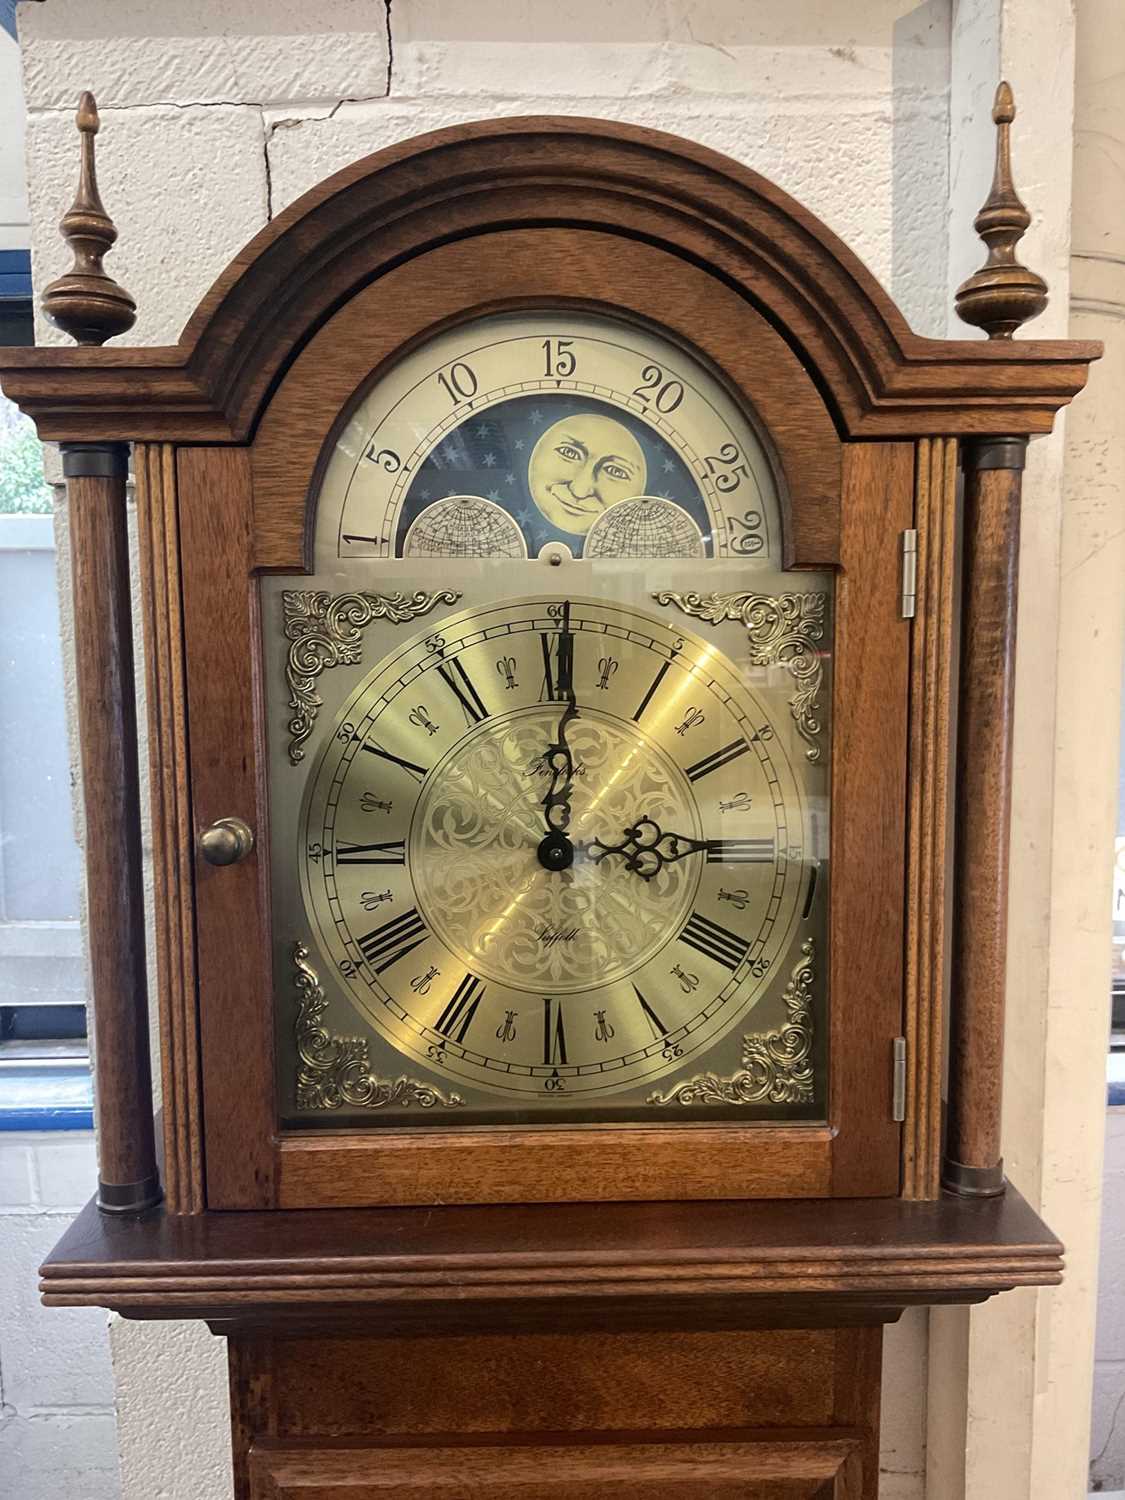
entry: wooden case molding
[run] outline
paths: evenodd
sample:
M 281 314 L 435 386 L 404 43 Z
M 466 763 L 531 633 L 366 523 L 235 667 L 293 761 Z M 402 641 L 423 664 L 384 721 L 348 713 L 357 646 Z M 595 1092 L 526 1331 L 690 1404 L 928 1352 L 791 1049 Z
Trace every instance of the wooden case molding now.
M 236 1500 L 395 1495 L 727 1495 L 875 1500 L 882 1325 L 913 1303 L 966 1302 L 1060 1279 L 1061 1246 L 1003 1177 L 998 1140 L 1016 547 L 1023 448 L 1081 388 L 1098 344 L 1011 339 L 1045 301 L 1043 283 L 1015 259 L 1029 217 L 1010 180 L 1011 92 L 996 95 L 997 177 L 977 223 L 989 260 L 958 292 L 958 311 L 990 334 L 983 342 L 918 338 L 862 263 L 815 218 L 764 179 L 718 154 L 658 132 L 602 121 L 532 117 L 458 126 L 394 146 L 337 173 L 273 220 L 222 273 L 172 348 L 97 348 L 131 323 L 133 303 L 102 263 L 116 236 L 94 179 L 94 100 L 82 96 L 79 195 L 62 225 L 76 263 L 45 295 L 47 311 L 85 347 L 0 350 L 3 388 L 63 450 L 71 507 L 98 1065 L 100 1192 L 47 1259 L 41 1285 L 48 1305 L 103 1305 L 137 1318 L 199 1317 L 229 1336 Z M 703 1158 L 715 1176 L 711 1200 L 400 1206 L 408 1181 L 425 1183 L 434 1146 L 404 1139 L 384 1207 L 303 1208 L 309 1149 L 274 1137 L 265 822 L 254 855 L 220 871 L 197 858 L 196 832 L 221 816 L 256 820 L 262 796 L 257 574 L 306 567 L 316 466 L 343 408 L 400 348 L 475 310 L 536 305 L 546 297 L 654 320 L 698 347 L 757 408 L 780 477 L 789 563 L 842 567 L 838 674 L 868 688 L 838 704 L 834 796 L 855 802 L 882 766 L 873 826 L 833 818 L 834 857 L 854 878 L 835 887 L 833 921 L 871 951 L 881 1031 L 834 1041 L 842 1062 L 834 1080 L 877 1131 L 834 1147 L 834 1127 L 773 1131 L 772 1155 L 812 1197 L 768 1198 L 763 1167 L 708 1126 L 657 1133 L 641 1196 L 674 1200 Z M 125 505 L 127 444 L 134 443 L 152 779 L 166 1204 L 159 1197 L 150 1103 Z M 879 633 L 902 531 L 917 531 L 917 617 Z M 355 1138 L 327 1135 L 315 1144 L 317 1170 L 353 1192 Z M 908 1039 L 904 1122 L 893 1121 L 887 1025 Z M 948 1149 L 942 1162 L 942 1056 L 947 969 L 953 968 Z M 485 1173 L 462 1142 L 464 1166 L 503 1198 L 504 1134 Z M 548 1130 L 539 1149 L 564 1169 L 574 1144 Z M 237 1044 L 220 1046 L 207 1006 L 224 1008 Z M 963 600 L 953 594 L 960 506 L 965 540 Z M 835 941 L 829 959 L 837 999 L 852 982 Z M 241 916 L 238 943 L 213 918 L 225 902 Z M 876 910 L 855 871 L 884 872 Z M 946 854 L 957 825 L 956 890 L 947 892 Z M 879 1138 L 875 1177 L 854 1142 Z M 600 1167 L 627 1190 L 607 1139 Z
M 706 265 L 763 312 L 819 381 L 842 436 L 875 438 L 1049 431 L 1056 411 L 1076 394 L 1101 346 L 1088 342 L 931 340 L 915 335 L 865 265 L 815 217 L 767 180 L 714 151 L 656 131 L 598 120 L 532 116 L 451 127 L 383 150 L 337 173 L 293 203 L 246 246 L 209 290 L 174 347 L 72 351 L 50 347 L 4 351 L 4 389 L 36 422 L 45 441 L 246 442 L 286 365 L 336 308 L 391 269 L 438 243 L 536 223 L 581 227 L 659 246 L 680 259 Z

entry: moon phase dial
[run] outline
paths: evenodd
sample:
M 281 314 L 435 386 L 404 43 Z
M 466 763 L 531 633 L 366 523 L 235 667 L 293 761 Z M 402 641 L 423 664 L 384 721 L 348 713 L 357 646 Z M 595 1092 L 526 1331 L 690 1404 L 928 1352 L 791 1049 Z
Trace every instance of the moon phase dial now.
M 786 729 L 715 647 L 636 609 L 583 599 L 526 598 L 462 613 L 383 659 L 347 701 L 311 775 L 301 813 L 301 887 L 308 918 L 350 1001 L 396 1051 L 487 1096 L 512 1096 L 552 1112 L 590 1104 L 698 1064 L 701 1053 L 743 1022 L 784 966 L 807 889 L 806 812 L 785 745 Z
M 655 331 L 581 312 L 496 313 L 448 328 L 399 360 L 355 406 L 328 459 L 318 500 L 315 548 L 318 570 L 372 557 L 497 558 L 537 557 L 548 546 L 565 546 L 572 558 L 607 559 L 736 558 L 760 564 L 779 564 L 780 526 L 772 467 L 752 423 L 699 358 Z

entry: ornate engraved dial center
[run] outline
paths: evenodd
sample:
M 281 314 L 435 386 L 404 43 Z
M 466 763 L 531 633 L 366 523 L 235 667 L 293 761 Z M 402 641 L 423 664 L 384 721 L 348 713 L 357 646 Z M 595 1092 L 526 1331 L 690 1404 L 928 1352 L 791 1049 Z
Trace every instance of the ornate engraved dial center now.
M 582 711 L 569 725 L 568 738 L 574 766 L 568 834 L 554 838 L 560 849 L 569 842 L 573 862 L 551 869 L 539 854 L 545 838 L 542 803 L 551 776 L 544 751 L 557 733 L 558 706 L 542 705 L 488 723 L 455 747 L 421 791 L 411 826 L 409 856 L 418 908 L 434 932 L 474 973 L 529 992 L 575 992 L 614 982 L 643 965 L 687 917 L 699 881 L 699 861 L 667 865 L 653 881 L 624 881 L 585 852 L 592 841 L 614 839 L 640 814 L 698 837 L 698 814 L 685 775 L 642 733 L 593 710 Z

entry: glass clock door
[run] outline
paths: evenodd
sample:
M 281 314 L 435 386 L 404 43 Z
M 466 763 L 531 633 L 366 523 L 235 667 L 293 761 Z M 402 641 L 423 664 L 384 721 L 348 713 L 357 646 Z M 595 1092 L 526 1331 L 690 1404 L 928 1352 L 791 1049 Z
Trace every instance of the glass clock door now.
M 693 1119 L 826 1119 L 830 575 L 783 571 L 780 497 L 762 438 L 720 380 L 687 350 L 647 329 L 583 313 L 499 314 L 447 330 L 378 375 L 343 420 L 320 475 L 312 576 L 264 578 L 278 1093 L 282 1123 L 292 1128 Z

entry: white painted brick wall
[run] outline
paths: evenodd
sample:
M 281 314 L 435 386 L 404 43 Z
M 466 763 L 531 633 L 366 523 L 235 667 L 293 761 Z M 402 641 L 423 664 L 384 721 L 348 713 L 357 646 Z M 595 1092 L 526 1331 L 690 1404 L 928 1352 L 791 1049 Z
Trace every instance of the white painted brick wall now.
M 99 1310 L 43 1309 L 37 1296 L 38 1267 L 93 1190 L 96 1174 L 92 1133 L 44 1132 L 40 1133 L 0 1133 L 0 1495 L 16 1500 L 118 1500 L 120 1489 L 114 1413 L 114 1390 L 107 1333 L 107 1314 Z
M 725 151 L 776 181 L 819 215 L 867 261 L 921 333 L 942 334 L 948 329 L 948 184 L 951 0 L 572 0 L 318 0 L 49 0 L 19 6 L 27 107 L 33 267 L 39 287 L 68 265 L 55 227 L 74 190 L 73 102 L 83 87 L 95 90 L 102 115 L 98 170 L 104 199 L 121 232 L 109 266 L 140 304 L 130 343 L 171 343 L 213 279 L 267 218 L 340 166 L 389 143 L 456 121 L 517 113 L 577 113 L 657 126 Z M 230 1500 L 224 1344 L 195 1325 L 117 1322 L 111 1326 L 123 1500 Z M 883 1493 L 887 1500 L 919 1500 L 923 1486 L 927 1315 L 915 1311 L 888 1332 L 884 1397 Z M 101 1499 L 88 1485 L 54 1491 Z M 984 164 L 973 206 L 974 212 L 988 181 Z M 62 341 L 56 330 L 41 326 L 42 341 Z
M 586 1 L 564 7 L 542 0 L 512 6 L 453 0 L 414 0 L 390 6 L 393 62 L 388 69 L 387 11 L 382 0 L 332 0 L 313 8 L 297 1 L 247 0 L 235 7 L 210 0 L 170 8 L 151 0 L 52 0 L 21 6 L 34 266 L 40 283 L 64 270 L 68 259 L 54 226 L 74 187 L 73 100 L 82 86 L 94 88 L 103 115 L 98 174 L 121 237 L 111 262 L 114 274 L 138 297 L 139 315 L 130 343 L 172 342 L 211 280 L 266 218 L 335 169 L 392 141 L 462 120 L 513 113 L 581 113 L 663 127 L 728 152 L 769 176 L 824 218 L 874 269 L 922 333 L 946 329 L 947 184 L 950 0 L 845 0 L 830 9 L 778 0 L 749 7 L 732 0 L 688 7 L 649 0 Z M 44 325 L 44 342 L 63 337 Z

